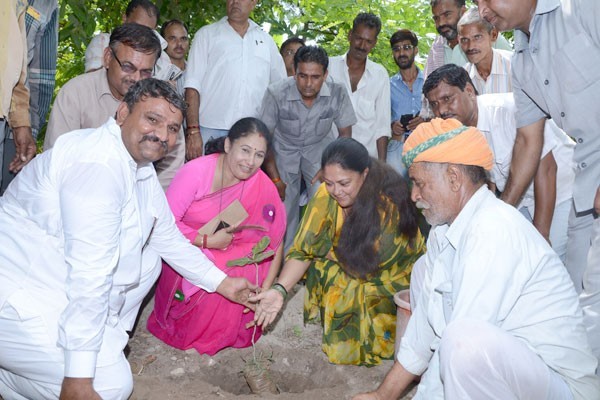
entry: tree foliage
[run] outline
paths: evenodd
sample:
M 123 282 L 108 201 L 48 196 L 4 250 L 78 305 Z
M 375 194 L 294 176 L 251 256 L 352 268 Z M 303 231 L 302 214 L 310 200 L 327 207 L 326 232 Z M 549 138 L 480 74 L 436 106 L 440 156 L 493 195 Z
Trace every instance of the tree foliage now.
M 269 31 L 279 46 L 288 36 L 300 36 L 311 42 L 323 46 L 331 56 L 346 53 L 348 44 L 347 36 L 354 18 L 360 11 L 371 12 L 379 16 L 382 21 L 382 31 L 379 36 L 378 44 L 371 54 L 371 59 L 384 65 L 392 75 L 397 69 L 392 58 L 388 39 L 397 29 L 406 28 L 415 31 L 420 40 L 419 47 L 421 57 L 417 61 L 422 62 L 428 51 L 435 33 L 428 0 L 384 0 L 370 1 L 348 0 L 261 0 L 255 9 L 252 18 L 259 23 L 269 27 Z M 94 34 L 101 32 L 109 32 L 121 23 L 128 0 L 70 0 L 61 3 L 61 13 L 57 88 L 73 77 L 83 73 L 85 48 Z M 191 36 L 203 25 L 214 22 L 225 15 L 225 0 L 155 0 L 161 13 L 159 24 L 174 18 L 180 19 L 187 25 Z

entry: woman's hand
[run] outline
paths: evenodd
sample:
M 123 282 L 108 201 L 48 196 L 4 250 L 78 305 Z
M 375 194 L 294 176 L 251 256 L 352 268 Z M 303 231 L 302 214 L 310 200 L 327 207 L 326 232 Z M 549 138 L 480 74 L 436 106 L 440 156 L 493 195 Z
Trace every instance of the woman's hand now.
M 274 289 L 270 289 L 249 297 L 249 302 L 254 303 L 258 303 L 256 307 L 254 319 L 255 324 L 265 328 L 275 320 L 283 305 L 284 298 L 281 293 Z
M 208 237 L 207 242 L 207 247 L 215 249 L 226 250 L 231 243 L 232 243 L 235 238 L 235 234 L 233 232 L 236 226 L 230 226 L 230 227 L 219 230 L 212 235 Z

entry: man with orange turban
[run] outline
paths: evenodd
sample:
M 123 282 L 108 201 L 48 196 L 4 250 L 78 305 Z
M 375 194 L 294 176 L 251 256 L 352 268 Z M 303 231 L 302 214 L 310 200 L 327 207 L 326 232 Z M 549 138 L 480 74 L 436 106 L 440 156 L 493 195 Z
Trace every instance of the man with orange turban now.
M 435 119 L 417 127 L 405 142 L 403 157 L 413 184 L 412 197 L 432 227 L 424 257 L 425 279 L 419 291 L 418 299 L 392 368 L 376 391 L 355 396 L 354 400 L 370 400 L 397 399 L 415 377 L 422 375 L 415 399 L 584 399 L 599 398 L 600 382 L 595 375 L 598 360 L 592 355 L 584 327 L 578 298 L 569 276 L 557 255 L 533 226 L 513 207 L 496 198 L 486 185 L 487 173 L 492 167 L 492 152 L 482 133 L 453 119 Z

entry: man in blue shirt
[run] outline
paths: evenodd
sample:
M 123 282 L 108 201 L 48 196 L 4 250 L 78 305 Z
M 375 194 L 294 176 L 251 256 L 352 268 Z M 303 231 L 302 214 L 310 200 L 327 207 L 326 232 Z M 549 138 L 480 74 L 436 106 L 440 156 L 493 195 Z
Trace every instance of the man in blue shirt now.
M 418 53 L 418 37 L 411 31 L 404 28 L 394 33 L 390 39 L 390 43 L 394 59 L 399 68 L 399 72 L 390 79 L 391 98 L 392 136 L 388 146 L 387 163 L 407 178 L 406 169 L 402 161 L 402 150 L 405 137 L 423 121 L 420 115 L 422 103 L 422 89 L 424 81 L 423 73 L 414 63 L 415 57 Z

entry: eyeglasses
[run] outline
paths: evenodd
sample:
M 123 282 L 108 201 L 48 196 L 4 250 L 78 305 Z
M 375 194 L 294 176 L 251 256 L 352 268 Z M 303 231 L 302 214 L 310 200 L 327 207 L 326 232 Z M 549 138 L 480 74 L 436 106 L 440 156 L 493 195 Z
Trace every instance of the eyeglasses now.
M 117 56 L 114 50 L 110 48 L 112 55 L 119 65 L 122 71 L 126 74 L 135 74 L 139 69 L 134 66 L 128 62 L 122 63 Z M 140 74 L 141 78 L 144 79 L 152 77 L 154 73 L 154 67 L 151 69 L 143 69 L 139 70 Z
M 292 56 L 296 54 L 297 50 L 288 49 L 283 52 L 284 56 Z
M 395 52 L 398 52 L 402 50 L 409 51 L 415 48 L 416 47 L 410 44 L 406 44 L 402 45 L 395 46 L 391 49 Z

